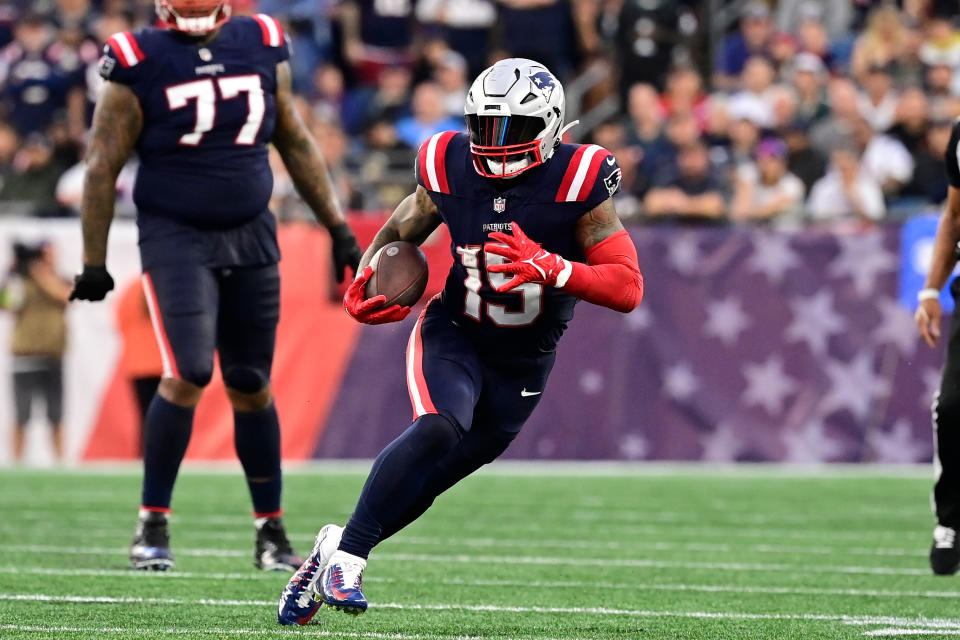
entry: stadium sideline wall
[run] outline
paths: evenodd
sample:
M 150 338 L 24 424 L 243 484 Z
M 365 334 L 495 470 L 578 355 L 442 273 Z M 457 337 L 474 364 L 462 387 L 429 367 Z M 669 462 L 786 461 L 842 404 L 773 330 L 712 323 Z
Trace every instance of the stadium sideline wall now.
M 792 233 L 742 228 L 672 229 L 632 228 L 646 282 L 644 303 L 627 316 L 582 303 L 560 347 L 557 365 L 537 411 L 506 456 L 527 459 L 626 459 L 819 462 L 916 462 L 929 460 L 932 452 L 929 407 L 943 353 L 926 348 L 916 339 L 910 310 L 899 304 L 901 259 L 901 226 L 889 226 L 843 233 L 809 230 Z M 408 424 L 411 413 L 405 383 L 404 350 L 416 313 L 399 325 L 364 327 L 350 321 L 332 293 L 326 233 L 312 227 L 296 226 L 281 228 L 283 299 L 274 381 L 287 459 L 371 457 Z M 66 360 L 66 444 L 71 460 L 131 459 L 135 454 L 137 423 L 131 391 L 115 370 L 120 347 L 110 304 L 79 304 L 69 308 L 70 345 Z M 231 414 L 217 376 L 200 406 L 188 457 L 198 461 L 233 458 Z M 74 221 L 28 222 L 0 220 L 0 264 L 7 264 L 11 240 L 47 238 L 56 242 L 64 275 L 80 263 L 79 225 Z M 112 230 L 109 266 L 121 288 L 138 277 L 136 229 L 124 222 Z M 0 437 L 7 439 L 12 419 L 9 352 L 0 350 Z M 431 290 L 438 290 L 450 261 L 446 234 L 438 234 L 426 246 L 431 265 Z M 354 220 L 362 244 L 370 240 L 381 219 L 362 216 Z M 34 463 L 44 460 L 41 425 L 33 425 Z M 0 340 L 8 342 L 10 317 L 0 313 Z

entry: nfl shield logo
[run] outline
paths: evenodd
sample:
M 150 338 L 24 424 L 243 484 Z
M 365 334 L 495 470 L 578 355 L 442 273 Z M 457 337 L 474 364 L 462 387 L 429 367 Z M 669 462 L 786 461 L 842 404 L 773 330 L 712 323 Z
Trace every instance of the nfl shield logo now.
M 496 197 L 493 201 L 493 210 L 497 213 L 503 213 L 505 210 L 506 200 L 502 197 Z

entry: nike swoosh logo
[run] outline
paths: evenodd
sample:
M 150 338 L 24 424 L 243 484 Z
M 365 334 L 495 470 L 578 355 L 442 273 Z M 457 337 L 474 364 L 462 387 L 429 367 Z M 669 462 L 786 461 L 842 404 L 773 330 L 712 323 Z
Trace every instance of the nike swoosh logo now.
M 615 157 L 611 156 L 606 159 L 607 164 L 612 166 L 616 161 Z
M 524 388 L 521 392 L 521 397 L 526 397 L 539 395 L 543 392 L 538 391 L 536 392 L 530 392 L 528 391 Z

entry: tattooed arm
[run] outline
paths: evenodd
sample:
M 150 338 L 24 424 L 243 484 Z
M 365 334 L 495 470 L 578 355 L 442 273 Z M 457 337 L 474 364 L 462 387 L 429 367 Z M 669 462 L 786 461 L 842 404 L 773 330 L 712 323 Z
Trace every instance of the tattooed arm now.
M 441 220 L 436 206 L 423 187 L 418 186 L 416 192 L 406 197 L 397 207 L 394 212 L 379 231 L 361 259 L 359 267 L 361 271 L 369 264 L 373 256 L 379 249 L 393 241 L 403 240 L 419 245 L 439 226 Z
M 496 287 L 497 291 L 508 291 L 526 282 L 540 283 L 558 288 L 577 298 L 622 312 L 632 311 L 640 303 L 643 293 L 643 280 L 638 264 L 636 248 L 617 217 L 612 200 L 609 198 L 580 218 L 574 231 L 575 239 L 587 259 L 587 264 L 569 261 L 561 256 L 546 251 L 524 233 L 515 221 L 512 225 L 512 236 L 502 232 L 495 232 L 488 235 L 493 242 L 485 244 L 485 251 L 505 257 L 509 262 L 487 266 L 487 271 L 512 275 L 512 279 Z
M 346 221 L 335 196 L 328 174 L 327 166 L 316 144 L 296 110 L 292 88 L 291 70 L 287 61 L 277 64 L 276 110 L 277 114 L 273 141 L 288 171 L 299 194 L 309 206 L 317 220 L 329 230 L 333 241 L 333 255 L 335 272 L 338 282 L 342 281 L 347 265 L 356 272 L 361 252 L 354 236 Z
M 143 115 L 139 102 L 132 90 L 121 84 L 108 81 L 96 105 L 87 153 L 81 209 L 83 236 L 83 259 L 86 266 L 105 267 L 108 234 L 114 213 L 117 176 L 130 155 L 142 129 Z

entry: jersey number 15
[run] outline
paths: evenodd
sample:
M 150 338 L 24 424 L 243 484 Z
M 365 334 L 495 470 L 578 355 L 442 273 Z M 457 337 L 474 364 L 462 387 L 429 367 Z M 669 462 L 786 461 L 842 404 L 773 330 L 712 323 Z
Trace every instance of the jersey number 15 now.
M 522 302 L 519 310 L 515 311 L 508 310 L 506 305 L 483 301 L 480 294 L 481 282 L 481 254 L 485 265 L 501 264 L 507 261 L 501 256 L 485 252 L 481 246 L 468 246 L 456 248 L 467 274 L 464 284 L 466 291 L 464 307 L 464 314 L 473 320 L 482 321 L 482 313 L 485 307 L 487 317 L 496 325 L 502 327 L 521 327 L 530 325 L 541 315 L 543 285 L 535 283 L 525 283 L 514 288 L 508 293 L 520 295 Z M 483 272 L 491 288 L 505 285 L 511 278 L 506 274 L 490 272 L 484 267 Z
M 170 110 L 175 110 L 187 107 L 190 101 L 195 101 L 196 117 L 194 129 L 178 138 L 181 145 L 198 146 L 205 133 L 213 129 L 216 117 L 217 97 L 213 79 L 202 79 L 172 86 L 166 89 L 166 96 Z M 222 77 L 217 79 L 220 96 L 225 100 L 237 98 L 241 93 L 248 93 L 248 115 L 235 140 L 237 145 L 254 145 L 265 114 L 265 101 L 259 74 L 244 75 Z

